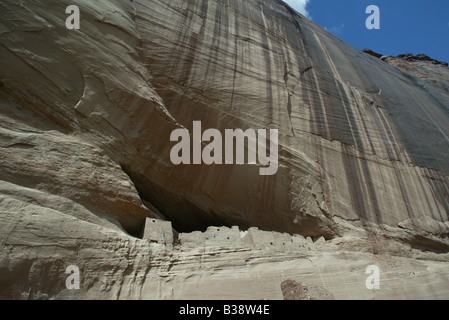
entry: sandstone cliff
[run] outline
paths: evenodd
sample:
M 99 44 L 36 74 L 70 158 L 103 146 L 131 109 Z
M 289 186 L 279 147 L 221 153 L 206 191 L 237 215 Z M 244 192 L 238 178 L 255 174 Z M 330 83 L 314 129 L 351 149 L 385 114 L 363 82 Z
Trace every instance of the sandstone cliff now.
M 449 246 L 449 70 L 445 65 L 422 61 L 392 60 L 382 61 L 348 45 L 294 11 L 280 0 L 241 0 L 99 1 L 75 0 L 21 1 L 5 0 L 0 3 L 0 297 L 12 298 L 282 298 L 281 284 L 286 278 L 324 287 L 336 298 L 448 298 L 449 289 L 447 265 Z M 192 121 L 202 121 L 204 128 L 231 129 L 279 129 L 279 170 L 275 176 L 260 176 L 258 165 L 172 165 L 170 134 L 176 128 L 192 129 Z M 322 243 L 302 249 L 273 252 L 260 247 L 231 246 L 199 241 L 197 245 L 169 247 L 139 239 L 146 217 L 169 219 L 178 232 L 206 231 L 209 226 L 238 226 L 242 231 L 254 226 L 262 230 L 322 239 Z M 381 264 L 388 283 L 382 292 L 366 291 L 364 268 L 371 264 Z M 64 287 L 65 268 L 69 265 L 79 265 L 83 278 L 82 289 L 73 293 Z M 66 30 L 66 8 L 75 3 L 81 10 L 81 30 Z

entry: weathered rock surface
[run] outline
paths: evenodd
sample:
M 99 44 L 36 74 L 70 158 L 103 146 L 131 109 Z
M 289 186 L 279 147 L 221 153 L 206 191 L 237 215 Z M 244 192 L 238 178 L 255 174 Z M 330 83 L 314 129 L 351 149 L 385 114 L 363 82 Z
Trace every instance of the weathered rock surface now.
M 337 299 L 449 298 L 448 254 L 449 248 L 449 68 L 426 61 L 401 61 L 400 69 L 353 48 L 290 9 L 282 1 L 242 0 L 98 1 L 76 0 L 21 1 L 3 0 L 0 9 L 0 298 L 217 298 L 282 299 L 281 283 L 289 278 L 310 287 L 322 287 Z M 201 120 L 204 128 L 231 129 L 279 129 L 280 167 L 275 176 L 260 176 L 257 165 L 173 165 L 170 160 L 170 133 L 177 128 L 191 129 L 195 120 Z M 182 242 L 173 247 L 138 239 L 147 217 L 170 219 Z M 382 289 L 374 292 L 365 288 L 366 265 L 378 264 L 382 271 Z M 82 289 L 76 292 L 65 289 L 65 267 L 76 264 L 82 272 Z M 81 30 L 65 29 L 66 6 L 77 3 L 81 11 Z M 300 245 L 278 250 L 267 249 L 264 241 L 294 239 L 295 234 Z M 207 226 L 239 226 L 241 230 L 229 229 L 230 244 L 227 238 L 207 238 L 216 232 Z
M 318 287 L 308 287 L 302 284 L 292 280 L 285 280 L 281 285 L 282 293 L 284 297 L 284 300 L 334 300 L 333 296 L 327 292 L 324 288 Z
M 420 61 L 431 62 L 432 64 L 439 65 L 448 66 L 448 63 L 446 62 L 439 61 L 435 59 L 433 59 L 428 56 L 424 54 L 422 54 L 414 55 L 409 53 L 407 54 L 402 54 L 397 56 L 396 58 L 397 58 L 412 62 Z

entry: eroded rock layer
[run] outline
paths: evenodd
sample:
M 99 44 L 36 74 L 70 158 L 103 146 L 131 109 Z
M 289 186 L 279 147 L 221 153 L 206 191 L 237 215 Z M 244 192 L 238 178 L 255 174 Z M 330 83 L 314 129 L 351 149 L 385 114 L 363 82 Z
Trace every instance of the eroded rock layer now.
M 0 271 L 0 294 L 4 297 L 70 297 L 61 282 L 66 264 L 77 264 L 89 272 L 79 296 L 94 296 L 100 292 L 109 298 L 137 298 L 210 297 L 211 288 L 194 295 L 180 289 L 189 281 L 188 270 L 199 262 L 178 250 L 168 253 L 132 236 L 139 236 L 146 217 L 166 217 L 178 231 L 206 230 L 209 225 L 249 227 L 336 240 L 335 249 L 391 255 L 412 259 L 423 249 L 435 252 L 425 259 L 445 261 L 449 245 L 449 82 L 449 70 L 445 65 L 422 61 L 382 61 L 348 45 L 277 0 L 147 0 L 69 1 L 5 0 L 0 3 Z M 173 165 L 170 159 L 170 132 L 181 127 L 192 130 L 193 121 L 201 121 L 204 129 L 279 129 L 279 170 L 275 176 L 260 176 L 258 165 Z M 247 272 L 252 256 L 272 255 L 264 250 L 244 253 L 231 250 L 238 268 L 219 259 L 205 265 L 196 276 L 214 278 L 217 274 L 206 270 L 225 264 L 218 278 L 226 279 L 238 269 Z M 420 288 L 424 297 L 443 297 L 448 278 L 438 272 L 424 276 L 439 285 L 419 287 L 419 281 L 410 283 L 411 288 Z M 66 30 L 66 6 L 76 4 L 82 13 L 80 30 Z M 265 298 L 282 297 L 280 283 L 285 279 L 276 274 Z M 345 265 L 349 257 L 312 253 L 324 265 L 334 258 Z M 266 271 L 290 256 L 286 254 L 271 261 L 254 258 Z M 341 284 L 333 283 L 332 296 L 347 298 L 351 295 Z M 438 262 L 421 263 L 418 268 L 444 270 Z M 243 290 L 239 297 L 258 298 Z M 209 251 L 201 249 L 203 258 L 210 259 Z M 287 270 L 296 268 L 294 261 L 288 263 Z M 402 278 L 392 268 L 392 277 Z M 363 256 L 361 264 L 373 258 Z M 147 291 L 156 285 L 158 293 Z M 169 276 L 160 276 L 165 267 Z M 413 259 L 406 262 L 413 270 Z M 396 296 L 407 297 L 403 290 Z M 324 283 L 308 284 L 326 287 Z M 394 288 L 387 297 L 395 296 Z

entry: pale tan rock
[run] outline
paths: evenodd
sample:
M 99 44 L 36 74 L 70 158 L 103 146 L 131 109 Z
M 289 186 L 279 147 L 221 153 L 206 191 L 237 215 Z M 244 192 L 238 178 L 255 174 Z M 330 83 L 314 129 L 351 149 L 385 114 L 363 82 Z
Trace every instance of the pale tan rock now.
M 104 3 L 78 2 L 83 14 L 81 30 L 69 32 L 61 21 L 61 15 L 69 1 L 58 1 L 48 10 L 36 2 L 26 2 L 25 8 L 12 1 L 2 2 L 2 28 L 9 31 L 2 38 L 2 93 L 5 99 L 20 99 L 22 107 L 51 117 L 53 121 L 100 148 L 130 175 L 141 196 L 154 205 L 181 231 L 189 231 L 212 224 L 237 224 L 306 235 L 331 238 L 349 231 L 334 219 L 340 217 L 349 221 L 366 221 L 396 227 L 400 221 L 427 216 L 439 222 L 447 222 L 447 172 L 449 120 L 442 107 L 447 101 L 447 92 L 431 93 L 388 64 L 348 46 L 306 19 L 289 11 L 286 6 L 276 1 L 264 2 L 263 16 L 258 1 L 253 0 L 240 7 L 235 3 L 224 6 L 219 2 L 198 1 L 201 5 L 179 0 L 171 2 L 111 1 Z M 171 147 L 169 136 L 173 129 L 183 127 L 190 129 L 194 120 L 200 120 L 205 128 L 276 128 L 280 130 L 280 168 L 276 176 L 260 176 L 256 166 L 174 166 L 168 157 Z M 38 46 L 32 36 L 37 32 L 42 36 Z M 32 31 L 24 34 L 19 28 Z M 441 77 L 448 72 L 442 69 Z
M 441 65 L 429 67 L 422 62 L 398 68 L 352 48 L 277 0 L 193 1 L 49 0 L 45 2 L 2 0 L 0 8 L 0 298 L 99 299 L 283 299 L 280 284 L 288 278 L 323 289 L 337 299 L 367 299 L 448 298 L 448 174 L 449 144 L 448 89 L 449 70 Z M 174 166 L 170 160 L 170 133 L 177 128 L 192 129 L 192 122 L 201 120 L 204 128 L 231 129 L 279 128 L 280 166 L 276 176 L 260 176 L 258 165 L 194 166 Z M 174 248 L 137 239 L 147 217 L 168 219 L 181 234 Z M 83 275 L 80 291 L 70 291 L 64 287 L 66 266 L 77 265 Z M 65 7 L 76 3 L 81 9 L 81 30 L 68 31 L 65 27 Z M 381 290 L 367 290 L 365 267 L 378 264 L 381 269 Z M 220 226 L 239 225 L 244 233 Z M 322 237 L 317 246 L 310 237 Z M 207 227 L 218 226 L 224 233 Z

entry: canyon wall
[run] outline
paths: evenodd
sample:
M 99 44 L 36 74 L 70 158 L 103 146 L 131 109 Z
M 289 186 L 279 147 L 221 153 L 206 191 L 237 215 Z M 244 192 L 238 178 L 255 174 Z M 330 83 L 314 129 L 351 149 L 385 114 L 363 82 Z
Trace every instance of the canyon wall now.
M 282 298 L 281 283 L 289 278 L 304 283 L 301 277 L 328 290 L 336 298 L 448 298 L 447 253 L 449 249 L 449 68 L 443 64 L 387 58 L 381 60 L 352 47 L 294 11 L 280 0 L 133 0 L 73 0 L 21 1 L 4 0 L 0 4 L 0 296 L 6 298 L 258 298 Z M 232 165 L 174 165 L 170 159 L 170 134 L 176 129 L 192 129 L 193 121 L 201 121 L 203 129 L 279 129 L 279 170 L 272 176 L 260 176 L 258 164 Z M 207 237 L 209 227 L 239 227 L 252 245 L 238 247 L 198 241 L 194 245 L 169 247 L 140 238 L 147 218 L 170 220 L 179 240 Z M 313 249 L 281 250 L 276 255 L 248 237 L 258 232 L 272 232 L 292 239 L 320 239 Z M 364 267 L 382 263 L 390 286 L 377 294 L 366 290 Z M 74 293 L 64 287 L 66 265 L 78 265 L 84 276 L 82 289 Z M 81 10 L 80 30 L 68 30 L 65 25 L 66 7 L 75 3 Z

